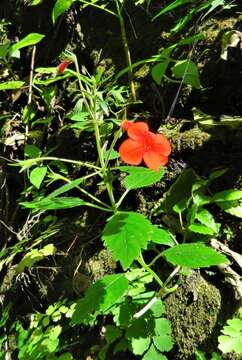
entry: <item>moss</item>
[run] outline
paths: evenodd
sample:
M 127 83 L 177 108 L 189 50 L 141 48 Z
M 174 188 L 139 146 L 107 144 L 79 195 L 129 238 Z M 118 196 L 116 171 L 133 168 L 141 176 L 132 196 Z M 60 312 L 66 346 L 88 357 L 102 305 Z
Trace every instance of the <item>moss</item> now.
M 188 150 L 194 150 L 200 147 L 206 142 L 210 139 L 210 134 L 207 133 L 202 130 L 196 125 L 192 128 L 188 130 L 182 131 L 182 127 L 185 122 L 182 120 L 179 124 L 160 127 L 159 131 L 169 138 L 171 141 L 173 146 L 173 150 L 177 151 Z
M 174 339 L 178 349 L 174 355 L 174 359 L 179 359 L 183 360 L 188 359 L 199 349 L 205 350 L 210 352 L 210 346 L 214 351 L 213 346 L 212 335 L 216 326 L 217 320 L 221 306 L 221 296 L 219 290 L 214 286 L 210 284 L 196 272 L 194 274 L 188 277 L 183 285 L 174 293 L 169 296 L 166 300 L 167 316 L 172 324 Z

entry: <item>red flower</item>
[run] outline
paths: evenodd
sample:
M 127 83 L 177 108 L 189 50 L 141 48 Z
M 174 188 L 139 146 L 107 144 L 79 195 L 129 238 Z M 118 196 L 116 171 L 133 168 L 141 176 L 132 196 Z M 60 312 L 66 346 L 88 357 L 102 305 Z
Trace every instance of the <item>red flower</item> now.
M 148 126 L 145 122 L 140 122 L 134 123 L 127 120 L 124 120 L 121 125 L 123 130 L 127 131 L 129 138 L 122 143 L 119 149 L 119 153 L 123 161 L 129 164 L 134 165 L 139 165 L 143 160 L 147 166 L 151 169 L 155 171 L 159 171 L 160 167 L 166 165 L 168 161 L 168 156 L 171 152 L 171 146 L 169 141 L 164 135 L 160 134 L 156 134 L 150 131 Z
M 62 74 L 70 63 L 72 63 L 68 60 L 65 60 L 61 62 L 57 67 L 57 72 Z

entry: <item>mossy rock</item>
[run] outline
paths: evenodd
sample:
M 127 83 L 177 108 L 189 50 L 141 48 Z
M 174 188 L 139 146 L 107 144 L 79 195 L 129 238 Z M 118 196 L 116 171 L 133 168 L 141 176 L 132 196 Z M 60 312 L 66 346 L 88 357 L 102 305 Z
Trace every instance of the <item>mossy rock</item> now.
M 216 327 L 221 307 L 221 295 L 219 291 L 215 286 L 208 283 L 198 272 L 194 272 L 191 276 L 189 276 L 181 287 L 177 291 L 173 293 L 165 300 L 167 312 L 167 318 L 171 321 L 172 325 L 174 340 L 177 346 L 174 352 L 174 359 L 184 360 L 187 359 L 192 359 L 197 350 L 202 350 L 210 353 L 211 352 L 216 350 L 216 344 L 217 334 Z M 214 332 L 216 332 L 216 336 L 214 336 Z

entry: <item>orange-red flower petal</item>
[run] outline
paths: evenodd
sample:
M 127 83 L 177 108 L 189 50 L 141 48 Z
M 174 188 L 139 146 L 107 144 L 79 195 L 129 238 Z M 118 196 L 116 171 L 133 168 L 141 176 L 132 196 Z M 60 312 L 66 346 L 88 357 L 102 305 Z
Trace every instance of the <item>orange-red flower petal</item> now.
M 144 146 L 143 146 L 142 142 L 131 140 L 133 139 L 126 139 L 121 145 L 119 149 L 119 153 L 122 160 L 127 163 L 133 165 L 137 165 L 141 163 L 142 161 L 145 150 Z
M 148 136 L 149 138 L 149 132 L 150 134 L 149 128 L 147 124 L 143 122 L 139 122 L 135 123 L 132 123 L 132 124 L 128 126 L 127 132 L 129 137 L 134 140 L 137 140 L 144 139 Z
M 168 157 L 162 154 L 156 152 L 152 150 L 148 150 L 150 151 L 146 151 L 143 156 L 144 161 L 147 166 L 148 167 L 153 170 L 158 172 L 161 166 L 162 166 L 166 165 L 168 161 Z
M 159 153 L 161 153 L 166 156 L 168 156 L 171 152 L 171 145 L 169 141 L 164 135 L 160 134 L 154 134 L 154 143 L 152 147 L 153 150 Z

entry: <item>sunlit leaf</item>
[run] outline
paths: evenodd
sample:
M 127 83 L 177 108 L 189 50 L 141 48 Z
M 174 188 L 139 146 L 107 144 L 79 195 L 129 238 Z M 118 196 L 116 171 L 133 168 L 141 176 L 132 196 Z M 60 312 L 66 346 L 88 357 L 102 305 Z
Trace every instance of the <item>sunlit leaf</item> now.
M 104 229 L 102 237 L 105 245 L 112 254 L 115 260 L 119 261 L 124 269 L 127 269 L 132 263 L 140 254 L 141 249 L 145 249 L 149 240 L 151 236 L 152 230 L 152 226 L 150 222 L 142 215 L 134 212 L 124 212 L 115 215 L 109 219 Z
M 177 245 L 164 251 L 162 253 L 166 260 L 174 265 L 187 266 L 185 267 L 198 268 L 205 267 L 222 264 L 228 263 L 227 258 L 223 255 L 217 252 L 213 249 L 201 243 L 192 243 L 186 244 Z

